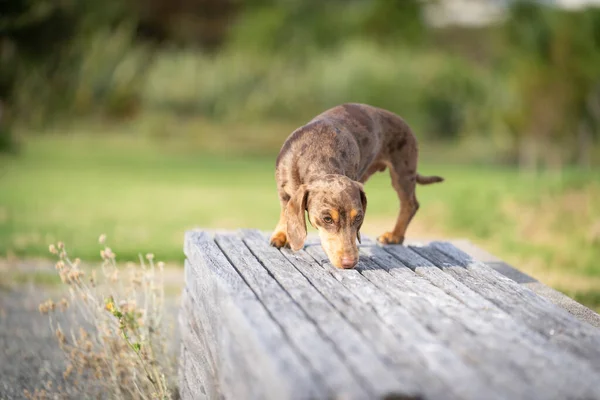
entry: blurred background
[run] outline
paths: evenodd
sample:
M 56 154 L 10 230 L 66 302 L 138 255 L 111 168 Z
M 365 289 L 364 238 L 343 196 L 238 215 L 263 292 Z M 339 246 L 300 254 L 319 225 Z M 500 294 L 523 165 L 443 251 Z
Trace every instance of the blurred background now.
M 568 0 L 528 1 L 490 0 L 341 0 L 0 0 L 0 256 L 9 262 L 47 256 L 48 244 L 63 239 L 73 255 L 92 260 L 98 257 L 97 235 L 105 233 L 120 258 L 135 259 L 138 253 L 154 252 L 159 259 L 182 262 L 183 231 L 194 227 L 274 229 L 279 210 L 274 177 L 274 160 L 284 140 L 293 130 L 327 108 L 346 102 L 363 102 L 388 109 L 404 117 L 417 134 L 421 149 L 420 173 L 445 176 L 445 183 L 417 189 L 422 207 L 408 231 L 409 238 L 467 238 L 520 269 L 592 307 L 600 310 L 600 17 L 599 1 Z M 373 177 L 366 186 L 370 205 L 363 231 L 374 236 L 392 228 L 399 206 L 386 172 Z

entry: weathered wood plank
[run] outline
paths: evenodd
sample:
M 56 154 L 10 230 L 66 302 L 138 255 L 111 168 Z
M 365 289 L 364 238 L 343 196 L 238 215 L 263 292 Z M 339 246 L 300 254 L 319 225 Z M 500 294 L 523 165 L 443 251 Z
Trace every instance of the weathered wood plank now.
M 381 398 L 388 397 L 435 399 L 571 398 L 600 399 L 600 331 L 576 318 L 447 243 L 437 243 L 412 249 L 400 246 L 377 246 L 367 237 L 360 246 L 361 260 L 356 270 L 345 271 L 333 268 L 319 245 L 308 245 L 305 251 L 295 253 L 270 247 L 264 235 L 254 231 L 246 231 L 241 235 L 218 234 L 216 240 L 204 233 L 194 232 L 186 234 L 186 283 L 179 317 L 182 337 L 180 382 L 182 399 L 200 398 L 249 399 Z
M 374 387 L 379 397 L 395 393 L 396 395 L 413 396 L 418 392 L 418 387 L 409 376 L 412 372 L 411 368 L 405 368 L 406 375 L 394 373 L 389 364 L 391 357 L 401 356 L 384 351 L 377 352 L 372 348 L 390 343 L 385 338 L 380 336 L 381 342 L 376 343 L 372 341 L 366 342 L 358 332 L 365 329 L 366 325 L 353 323 L 354 327 L 322 295 L 307 277 L 303 276 L 280 251 L 269 246 L 267 240 L 258 231 L 244 231 L 244 240 L 255 256 L 259 258 L 277 280 L 316 322 L 343 351 L 348 362 L 367 384 Z M 334 281 L 330 288 L 333 293 L 344 289 L 339 283 Z M 410 357 L 403 360 L 413 368 L 415 364 Z
M 457 354 L 472 367 L 477 369 L 483 376 L 479 379 L 494 389 L 488 393 L 510 398 L 529 398 L 534 395 L 536 389 L 520 384 L 521 376 L 518 372 L 513 370 L 514 365 L 505 360 L 496 361 L 494 357 L 482 352 L 482 346 L 473 340 L 472 332 L 462 324 L 453 320 L 440 309 L 444 305 L 438 303 L 435 297 L 429 298 L 432 286 L 421 280 L 417 276 L 407 277 L 408 285 L 402 285 L 394 280 L 386 271 L 371 261 L 367 254 L 363 253 L 356 270 L 376 287 L 379 292 L 384 294 L 393 300 L 397 313 L 401 310 L 409 314 L 415 321 L 414 326 L 424 326 L 439 340 L 443 341 L 444 345 Z M 311 249 L 307 251 L 315 256 L 318 262 L 328 264 L 326 257 L 321 248 Z M 510 371 L 508 376 L 497 374 L 498 369 L 506 369 Z M 371 247 L 360 247 L 362 252 Z M 333 274 L 337 272 L 331 266 Z M 404 269 L 414 275 L 411 270 Z
M 469 242 L 464 240 L 458 240 L 454 241 L 450 241 L 449 243 L 468 254 L 473 258 L 486 263 L 490 267 L 499 273 L 516 282 L 522 284 L 532 283 L 536 281 L 534 278 L 514 268 L 487 252 L 473 245 Z M 421 247 L 432 242 L 426 243 L 416 247 Z
M 450 243 L 470 256 L 474 259 L 480 261 L 505 276 L 525 286 L 538 295 L 543 297 L 554 304 L 565 309 L 581 321 L 586 322 L 597 328 L 600 328 L 600 315 L 589 308 L 581 304 L 564 294 L 538 281 L 534 278 L 527 275 L 486 251 L 476 246 L 472 243 L 466 240 L 451 240 Z
M 393 359 L 393 371 L 412 380 L 422 388 L 420 394 L 427 398 L 448 398 L 453 397 L 469 399 L 490 398 L 502 398 L 475 369 L 467 365 L 430 333 L 409 314 L 355 270 L 339 270 L 331 265 L 320 246 L 311 246 L 306 248 L 307 252 L 292 253 L 288 250 L 282 251 L 294 264 L 349 320 L 353 321 L 371 343 L 382 346 L 380 351 L 389 353 L 389 357 Z M 314 265 L 315 258 L 322 265 L 322 269 L 315 270 Z M 340 289 L 337 284 L 338 280 L 344 286 Z
M 512 332 L 524 337 L 545 348 L 550 344 L 547 339 L 536 331 L 532 330 L 485 298 L 460 282 L 451 275 L 443 271 L 428 260 L 422 257 L 417 253 L 405 247 L 399 246 L 386 246 L 385 250 L 419 275 L 424 277 L 441 289 L 467 306 L 475 311 L 486 311 L 480 315 L 485 318 L 491 318 L 495 320 L 497 324 L 505 327 Z M 382 249 L 377 249 L 373 251 L 380 252 L 385 251 Z
M 299 357 L 279 327 L 272 319 L 251 290 L 227 260 L 213 240 L 207 234 L 200 232 L 188 232 L 186 236 L 185 253 L 189 261 L 186 265 L 186 284 L 206 322 L 202 327 L 212 345 L 211 356 L 218 368 L 216 372 L 221 390 L 225 398 L 266 399 L 305 399 L 326 397 L 326 392 L 318 377 L 311 374 L 306 362 Z
M 190 393 L 187 389 L 187 384 L 185 381 L 185 373 L 186 365 L 185 361 L 186 353 L 185 346 L 182 341 L 179 347 L 180 347 L 179 353 L 179 357 L 177 361 L 178 371 L 177 369 L 178 379 L 178 386 L 179 398 L 191 398 L 191 396 L 187 395 L 184 397 L 184 393 Z
M 211 374 L 216 377 L 219 369 L 217 364 L 218 360 L 217 342 L 215 336 L 217 329 L 209 323 L 208 315 L 204 310 L 205 307 L 197 292 L 197 278 L 194 269 L 189 260 L 186 260 L 184 264 L 184 276 L 186 284 L 184 292 L 188 297 L 182 296 L 182 313 L 179 317 L 188 325 L 190 321 L 194 321 L 198 337 L 202 339 L 201 343 L 203 352 L 206 360 L 206 366 Z M 194 304 L 190 306 L 186 302 L 186 300 Z
M 183 376 L 185 389 L 189 394 L 190 398 L 202 400 L 203 399 L 209 400 L 210 399 L 218 399 L 219 395 L 216 395 L 209 397 L 206 392 L 205 387 L 199 379 L 198 381 L 198 375 L 202 374 L 202 370 L 198 368 L 197 364 L 195 362 L 195 358 L 188 349 L 184 347 L 183 354 L 186 358 L 185 362 L 184 377 Z
M 186 381 L 187 370 L 188 371 L 186 362 L 187 352 L 184 345 L 181 343 L 178 364 L 178 386 L 179 398 L 186 399 L 194 398 L 189 388 L 189 385 Z
M 209 309 L 211 302 L 207 302 L 204 298 L 204 293 L 199 286 L 199 279 L 190 261 L 186 260 L 184 269 L 186 285 L 187 303 L 184 295 L 182 299 L 182 312 L 179 317 L 184 320 L 199 341 L 190 346 L 198 349 L 203 354 L 205 362 L 203 366 L 207 368 L 206 374 L 213 376 L 215 388 L 225 384 L 226 380 L 236 375 L 230 364 L 223 364 L 230 361 L 229 354 L 236 350 L 230 350 L 227 346 L 238 348 L 238 341 L 234 340 L 228 325 L 218 326 L 212 313 L 221 313 L 217 310 Z M 244 360 L 234 360 L 242 366 L 248 361 Z M 227 398 L 227 387 L 222 395 Z
M 539 386 L 554 393 L 555 399 L 564 396 L 582 396 L 600 392 L 599 378 L 592 368 L 558 347 L 552 345 L 540 335 L 528 329 L 510 316 L 415 253 L 402 246 L 386 246 L 385 250 L 391 252 L 395 257 L 380 248 L 368 248 L 363 251 L 379 265 L 386 269 L 395 277 L 399 284 L 417 288 L 415 293 L 430 299 L 434 298 L 440 310 L 471 332 L 483 343 L 472 343 L 474 352 L 478 347 L 488 356 L 490 354 L 494 363 L 488 372 L 497 377 L 499 368 L 493 369 L 493 365 L 515 366 L 518 373 L 517 379 L 522 378 L 522 384 L 535 388 Z M 419 276 L 416 280 L 421 282 L 423 276 L 437 287 L 415 285 L 415 275 L 405 264 L 415 271 Z
M 359 342 L 350 343 L 353 336 L 353 332 L 348 331 L 344 325 L 335 326 L 337 337 L 327 337 L 328 331 L 323 332 L 311 321 L 312 316 L 303 311 L 300 307 L 276 280 L 269 273 L 257 259 L 249 250 L 241 239 L 233 235 L 216 235 L 215 240 L 232 265 L 236 266 L 240 274 L 287 336 L 297 352 L 305 358 L 310 366 L 324 381 L 329 390 L 329 397 L 340 396 L 344 398 L 367 398 L 376 392 L 365 392 L 359 383 L 360 374 L 354 375 L 349 369 L 341 357 L 353 357 L 356 352 L 356 346 L 360 346 Z M 390 387 L 388 382 L 382 381 L 378 375 L 375 382 L 363 381 L 364 386 L 380 384 L 382 391 Z M 301 294 L 308 298 L 319 294 L 311 292 L 310 287 Z M 319 307 L 315 312 L 320 315 L 327 315 L 327 308 Z M 340 354 L 340 350 L 335 345 L 344 350 L 351 346 L 352 354 Z M 297 276 L 290 275 L 287 279 L 294 280 Z M 276 275 L 280 276 L 285 272 L 278 270 Z
M 579 320 L 563 309 L 551 303 L 528 289 L 505 277 L 484 264 L 476 261 L 466 254 L 450 244 L 444 243 L 435 243 L 424 247 L 415 247 L 414 250 L 454 277 L 459 281 L 532 329 L 538 332 L 555 344 L 564 348 L 593 365 L 596 371 L 600 371 L 600 332 L 595 328 Z
M 196 383 L 203 387 L 203 392 L 210 399 L 215 399 L 220 397 L 218 386 L 218 380 L 214 374 L 215 370 L 213 363 L 209 358 L 210 352 L 204 336 L 201 332 L 197 315 L 198 308 L 190 295 L 185 288 L 181 300 L 181 311 L 179 315 L 179 322 L 182 342 L 186 348 L 190 364 L 195 364 L 198 372 L 195 376 Z
M 184 399 L 189 399 L 193 398 L 193 395 L 189 389 L 188 385 L 184 378 L 183 378 L 179 380 L 178 389 L 179 394 L 179 398 Z
M 546 299 L 556 305 L 564 309 L 584 323 L 588 323 L 596 328 L 600 328 L 600 315 L 591 309 L 579 303 L 565 294 L 546 285 L 538 281 L 530 282 L 526 283 L 523 285 L 538 295 Z
M 433 284 L 437 286 L 466 305 L 477 310 L 482 307 L 488 310 L 494 310 L 494 317 L 501 317 L 498 312 L 508 315 L 509 314 L 471 289 L 461 283 L 451 275 L 442 271 L 442 269 L 438 268 L 430 261 L 422 257 L 417 253 L 405 247 L 399 246 L 388 246 L 384 249 L 394 256 L 418 274 L 430 280 Z M 523 274 L 517 276 L 513 273 L 507 274 L 503 273 L 496 268 L 490 266 L 493 269 L 512 280 L 518 279 L 517 282 L 523 285 L 528 285 L 535 281 Z M 534 331 L 524 325 L 511 316 L 511 326 L 516 330 L 529 330 L 533 333 Z M 536 340 L 547 339 L 538 333 L 532 337 Z M 478 250 L 477 254 L 489 254 Z M 476 248 L 471 245 L 467 249 L 471 250 Z M 548 341 L 543 340 L 545 347 Z M 501 261 L 494 261 L 498 265 Z M 488 262 L 484 263 L 489 267 Z
M 269 354 L 275 349 L 263 350 L 260 342 L 253 336 L 264 334 L 251 332 L 258 326 L 248 326 L 235 303 L 231 303 L 227 295 L 210 293 L 197 290 L 200 279 L 195 273 L 189 261 L 186 261 L 186 285 L 196 306 L 192 311 L 189 321 L 200 321 L 196 328 L 202 332 L 200 336 L 206 338 L 209 350 L 207 356 L 209 361 L 208 365 L 214 365 L 214 374 L 217 379 L 217 386 L 222 388 L 223 397 L 228 399 L 242 397 L 255 399 L 262 398 L 268 390 L 276 392 L 285 393 L 287 382 L 282 387 L 268 387 L 268 376 L 273 374 L 271 363 L 277 364 L 278 360 L 269 360 Z M 292 360 L 297 359 L 298 368 L 302 368 L 300 374 L 307 370 L 295 353 L 291 353 Z M 252 358 L 255 358 L 258 371 L 254 369 Z M 272 335 L 271 329 L 267 325 L 267 332 Z M 249 297 L 244 301 L 252 301 Z M 280 337 L 285 340 L 282 332 Z M 257 324 L 261 320 L 254 320 Z

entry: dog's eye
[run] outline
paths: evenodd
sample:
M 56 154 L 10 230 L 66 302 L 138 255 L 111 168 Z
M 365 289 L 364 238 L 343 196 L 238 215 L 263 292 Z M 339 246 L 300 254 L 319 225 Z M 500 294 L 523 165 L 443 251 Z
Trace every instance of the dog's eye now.
M 323 216 L 323 221 L 328 224 L 329 224 L 333 223 L 333 219 L 329 216 L 325 216 L 324 218 Z
M 361 215 L 357 215 L 355 218 L 354 222 L 356 223 L 360 223 L 358 222 L 362 221 L 363 216 Z

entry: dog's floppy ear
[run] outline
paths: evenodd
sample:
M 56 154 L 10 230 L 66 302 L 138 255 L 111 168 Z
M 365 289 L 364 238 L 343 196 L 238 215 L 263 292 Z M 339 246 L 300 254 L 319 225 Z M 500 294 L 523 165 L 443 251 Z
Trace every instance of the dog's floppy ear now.
M 305 183 L 298 188 L 296 192 L 289 201 L 286 208 L 287 226 L 287 239 L 293 251 L 297 251 L 302 249 L 307 235 L 307 231 L 305 217 L 305 213 L 308 195 L 308 189 Z
M 360 183 L 356 182 L 359 187 L 359 191 L 362 205 L 363 213 L 363 219 L 360 224 L 357 230 L 357 239 L 359 243 L 361 243 L 361 239 L 360 230 L 364 221 L 364 217 L 366 213 L 367 205 L 367 200 L 366 195 L 364 191 L 364 186 Z

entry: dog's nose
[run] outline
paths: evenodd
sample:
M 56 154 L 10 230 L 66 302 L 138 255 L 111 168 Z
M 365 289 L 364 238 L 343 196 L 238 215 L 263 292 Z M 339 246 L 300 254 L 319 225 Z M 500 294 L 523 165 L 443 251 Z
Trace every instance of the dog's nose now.
M 350 269 L 354 267 L 356 265 L 358 260 L 356 258 L 352 257 L 342 257 L 341 262 L 342 267 L 345 269 Z

